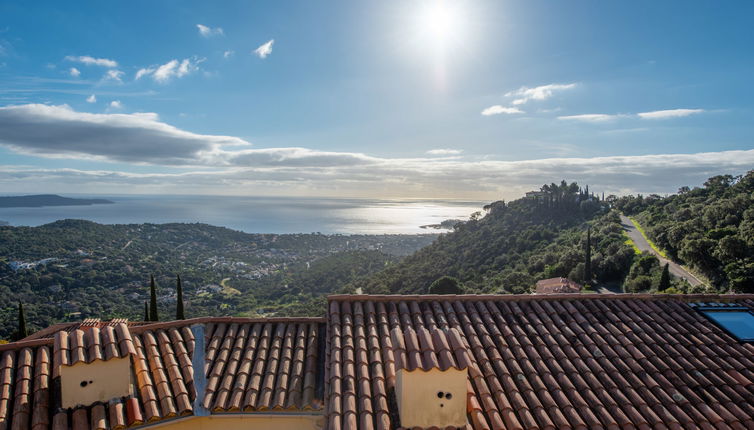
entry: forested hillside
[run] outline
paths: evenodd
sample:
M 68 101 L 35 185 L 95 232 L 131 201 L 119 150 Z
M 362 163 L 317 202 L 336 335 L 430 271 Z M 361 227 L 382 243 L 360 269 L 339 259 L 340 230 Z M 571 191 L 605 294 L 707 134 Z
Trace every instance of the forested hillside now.
M 615 205 L 626 214 L 634 216 L 643 225 L 651 239 L 672 258 L 689 266 L 707 277 L 718 291 L 754 292 L 754 170 L 743 176 L 720 175 L 711 178 L 698 188 L 682 187 L 677 194 L 665 198 L 655 195 L 645 196 L 627 196 L 616 200 Z
M 105 225 L 79 220 L 65 220 L 38 227 L 20 227 L 0 226 L 0 339 L 8 339 L 17 326 L 17 303 L 23 303 L 31 331 L 59 321 L 80 320 L 87 317 L 100 318 L 126 317 L 135 320 L 143 319 L 144 301 L 149 299 L 147 286 L 150 274 L 154 274 L 158 285 L 158 309 L 162 319 L 175 319 L 176 297 L 176 275 L 181 275 L 187 317 L 210 315 L 318 315 L 324 312 L 324 295 L 336 292 L 345 284 L 360 277 L 369 275 L 432 242 L 437 235 L 392 235 L 250 234 L 202 224 L 173 224 Z
M 618 214 L 610 210 L 608 205 L 574 183 L 568 184 L 564 181 L 559 184 L 544 185 L 541 191 L 511 202 L 498 201 L 485 207 L 486 216 L 473 217 L 470 221 L 457 225 L 454 232 L 443 235 L 434 243 L 402 261 L 367 279 L 352 283 L 351 288 L 361 288 L 368 293 L 426 293 L 429 285 L 438 278 L 445 275 L 458 278 L 467 293 L 526 293 L 540 279 L 560 276 L 588 284 L 620 284 L 625 280 L 635 259 L 634 250 L 625 241 Z M 585 279 L 587 228 L 591 228 L 591 278 Z M 650 267 L 651 275 L 657 274 L 660 267 Z

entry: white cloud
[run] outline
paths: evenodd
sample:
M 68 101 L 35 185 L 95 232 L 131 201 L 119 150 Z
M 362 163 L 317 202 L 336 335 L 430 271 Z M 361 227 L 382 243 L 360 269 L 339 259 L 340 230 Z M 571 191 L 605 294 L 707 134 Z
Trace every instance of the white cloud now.
M 263 59 L 265 58 L 272 53 L 272 47 L 274 43 L 274 39 L 271 39 L 254 50 L 253 53 L 254 54 Z
M 586 122 L 604 122 L 613 120 L 625 116 L 618 114 L 614 115 L 606 114 L 581 114 L 577 115 L 559 116 L 557 118 L 560 120 L 570 120 Z
M 172 165 L 179 164 L 227 164 L 226 155 L 221 150 L 223 145 L 249 146 L 247 142 L 235 137 L 196 134 L 184 131 L 159 121 L 159 115 L 152 113 L 116 114 L 94 114 L 75 111 L 66 105 L 55 106 L 39 104 L 21 105 L 0 107 L 0 143 L 20 152 L 56 157 L 92 157 L 115 161 Z M 117 108 L 118 104 L 110 103 L 111 107 Z
M 96 103 L 97 100 L 96 95 L 93 94 L 86 98 L 86 101 L 89 103 Z
M 109 68 L 113 68 L 118 67 L 118 63 L 113 60 L 102 58 L 96 58 L 89 56 L 66 56 L 65 60 L 69 61 L 78 62 L 87 65 L 93 65 L 105 67 Z
M 539 101 L 551 98 L 554 92 L 575 88 L 576 84 L 574 83 L 569 84 L 552 84 L 544 85 L 532 88 L 526 87 L 522 87 L 517 90 L 506 93 L 505 95 L 509 97 L 516 97 L 511 104 L 518 105 L 524 104 L 531 100 L 537 100 Z
M 0 144 L 15 152 L 54 158 L 82 158 L 134 164 L 182 167 L 181 173 L 164 173 L 164 167 L 149 174 L 118 171 L 88 171 L 11 166 L 0 166 L 0 188 L 28 191 L 41 191 L 65 185 L 84 191 L 114 192 L 126 185 L 131 192 L 198 192 L 230 194 L 243 194 L 251 190 L 276 194 L 364 196 L 407 196 L 511 199 L 519 197 L 526 191 L 563 179 L 587 183 L 596 191 L 610 193 L 673 193 L 679 186 L 700 184 L 708 177 L 723 173 L 739 174 L 754 166 L 754 150 L 712 152 L 692 154 L 663 154 L 585 158 L 557 158 L 519 161 L 469 160 L 458 157 L 385 158 L 350 152 L 330 152 L 307 148 L 252 148 L 249 143 L 236 137 L 198 134 L 176 128 L 163 122 L 154 113 L 116 114 L 94 114 L 77 112 L 69 107 L 35 104 L 0 107 Z
M 81 73 L 77 68 L 73 67 L 72 66 L 69 70 L 69 74 L 73 77 L 79 77 Z
M 109 105 L 109 107 L 113 109 L 120 109 L 123 107 L 122 103 L 118 100 L 113 100 Z
M 208 38 L 217 35 L 222 35 L 224 34 L 223 29 L 219 27 L 215 28 L 211 28 L 211 27 L 200 24 L 197 24 L 197 26 L 199 33 L 202 37 Z
M 455 155 L 459 155 L 463 152 L 462 150 L 452 149 L 433 149 L 426 152 L 429 155 L 444 156 Z
M 233 56 L 235 52 L 232 50 L 226 50 L 225 52 L 224 50 L 223 56 L 226 60 L 227 59 Z
M 704 112 L 704 109 L 673 109 L 669 110 L 664 110 L 645 112 L 636 114 L 642 119 L 663 119 L 684 117 L 687 116 Z
M 121 71 L 116 69 L 109 69 L 105 74 L 102 79 L 104 80 L 102 81 L 114 81 L 120 83 L 122 83 L 122 77 L 125 73 Z
M 496 105 L 488 107 L 481 112 L 482 115 L 487 116 L 502 114 L 515 114 L 524 113 L 519 108 L 515 107 L 506 107 L 499 105 Z
M 135 79 L 138 80 L 145 76 L 151 76 L 154 81 L 163 84 L 170 82 L 173 78 L 181 78 L 199 69 L 199 64 L 204 61 L 204 59 L 188 58 L 181 61 L 174 59 L 162 65 L 156 66 L 152 66 L 145 68 L 139 69 L 135 75 Z

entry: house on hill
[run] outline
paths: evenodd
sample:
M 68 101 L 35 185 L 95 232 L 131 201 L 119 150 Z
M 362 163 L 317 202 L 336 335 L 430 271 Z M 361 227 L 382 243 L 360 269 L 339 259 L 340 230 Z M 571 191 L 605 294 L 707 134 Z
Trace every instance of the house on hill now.
M 360 430 L 414 428 L 513 429 L 754 429 L 754 295 L 747 295 L 551 294 L 547 295 L 330 296 L 326 318 L 209 318 L 157 323 L 102 322 L 90 319 L 86 324 L 61 326 L 57 330 L 0 347 L 0 429 L 118 429 L 148 427 L 231 430 L 235 428 Z
M 559 277 L 553 278 L 541 280 L 536 283 L 535 290 L 535 294 L 548 294 L 575 293 L 579 293 L 583 287 L 579 284 L 566 278 Z

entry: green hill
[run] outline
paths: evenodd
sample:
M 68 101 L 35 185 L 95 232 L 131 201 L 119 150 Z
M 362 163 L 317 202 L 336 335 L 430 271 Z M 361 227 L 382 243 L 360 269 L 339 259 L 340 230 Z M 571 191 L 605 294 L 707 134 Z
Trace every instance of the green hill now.
M 710 178 L 699 188 L 682 187 L 676 195 L 665 197 L 655 195 L 645 196 L 628 196 L 616 200 L 615 205 L 626 214 L 636 217 L 644 227 L 649 237 L 673 259 L 685 264 L 706 276 L 719 291 L 754 292 L 754 170 L 742 176 L 721 175 Z
M 470 221 L 457 225 L 454 232 L 440 236 L 436 242 L 402 261 L 367 279 L 352 283 L 351 289 L 360 288 L 369 293 L 426 293 L 428 286 L 435 280 L 446 275 L 458 278 L 468 293 L 527 293 L 538 279 L 556 277 L 567 277 L 578 282 L 594 284 L 621 284 L 628 274 L 634 259 L 634 251 L 625 241 L 618 214 L 610 211 L 608 204 L 582 190 L 576 183 L 568 184 L 564 181 L 559 184 L 544 185 L 539 193 L 530 193 L 529 197 L 509 202 L 498 201 L 486 206 L 486 215 L 473 217 Z M 592 257 L 591 262 L 593 278 L 584 279 L 587 228 L 591 228 Z

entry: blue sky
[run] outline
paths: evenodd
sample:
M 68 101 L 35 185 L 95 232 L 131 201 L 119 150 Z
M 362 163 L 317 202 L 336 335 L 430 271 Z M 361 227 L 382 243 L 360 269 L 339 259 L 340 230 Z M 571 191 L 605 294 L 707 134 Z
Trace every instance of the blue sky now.
M 459 1 L 205 2 L 29 2 L 4 0 L 0 2 L 0 188 L 3 192 L 182 193 L 372 197 L 513 198 L 548 181 L 577 180 L 609 193 L 672 192 L 682 185 L 696 185 L 715 173 L 741 174 L 754 166 L 752 57 L 754 3 L 748 2 Z

